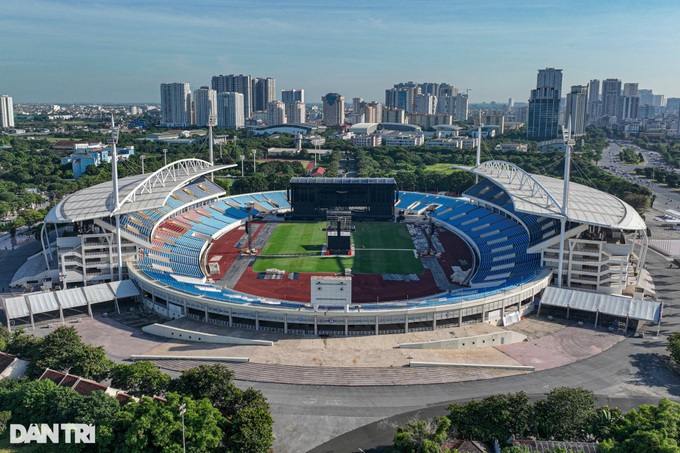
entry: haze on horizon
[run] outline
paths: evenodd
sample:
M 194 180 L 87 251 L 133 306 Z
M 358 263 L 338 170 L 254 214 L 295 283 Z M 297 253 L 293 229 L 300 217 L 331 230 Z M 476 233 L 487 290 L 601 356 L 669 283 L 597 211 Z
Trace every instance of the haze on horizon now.
M 15 103 L 134 103 L 159 102 L 161 82 L 190 82 L 192 90 L 209 84 L 213 75 L 239 73 L 276 78 L 278 98 L 282 89 L 303 88 L 307 102 L 321 102 L 321 96 L 330 92 L 384 102 L 384 90 L 399 82 L 446 82 L 470 91 L 470 102 L 505 102 L 509 97 L 524 103 L 535 84 L 538 68 L 553 67 L 564 69 L 563 93 L 572 85 L 587 84 L 590 79 L 618 78 L 669 97 L 680 97 L 677 75 L 680 69 L 680 2 L 664 0 L 650 2 L 604 0 L 598 1 L 516 0 L 409 2 L 401 0 L 368 2 L 355 0 L 246 2 L 209 0 L 182 2 L 176 0 L 124 1 L 97 4 L 83 0 L 25 0 L 21 2 L 4 2 L 0 26 L 3 55 L 0 67 L 0 93 L 12 96 Z

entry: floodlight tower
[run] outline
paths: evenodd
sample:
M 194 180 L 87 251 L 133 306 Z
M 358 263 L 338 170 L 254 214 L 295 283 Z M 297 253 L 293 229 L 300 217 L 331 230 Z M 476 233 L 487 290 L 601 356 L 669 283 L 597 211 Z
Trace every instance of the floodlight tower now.
M 558 275 L 557 286 L 561 288 L 562 286 L 562 277 L 564 253 L 564 242 L 565 238 L 566 222 L 568 218 L 569 182 L 570 178 L 570 170 L 571 150 L 575 143 L 574 139 L 571 136 L 571 122 L 569 118 L 566 132 L 563 132 L 563 138 L 566 146 L 565 153 L 564 181 L 563 192 L 563 197 L 561 209 L 562 216 L 560 226 L 560 245 L 558 263 Z
M 244 175 L 244 165 L 245 155 L 240 155 L 241 165 L 241 176 L 243 179 Z
M 210 163 L 214 166 L 214 162 L 213 139 L 213 126 L 217 124 L 216 117 L 215 113 L 210 113 L 208 122 L 209 128 L 209 159 Z M 211 180 L 214 181 L 214 172 L 211 172 Z
M 122 281 L 122 245 L 121 238 L 120 215 L 116 213 L 120 207 L 117 162 L 117 153 L 116 146 L 119 136 L 119 129 L 115 127 L 114 118 L 112 113 L 111 120 L 111 133 L 107 141 L 111 146 L 112 150 L 112 178 L 114 201 L 114 206 L 112 212 L 115 213 L 117 254 L 118 281 Z
M 481 151 L 482 129 L 482 112 L 481 107 L 479 111 L 478 126 L 478 136 L 476 158 L 476 167 L 479 167 L 481 163 Z M 479 175 L 475 175 L 476 181 L 477 184 L 479 181 Z

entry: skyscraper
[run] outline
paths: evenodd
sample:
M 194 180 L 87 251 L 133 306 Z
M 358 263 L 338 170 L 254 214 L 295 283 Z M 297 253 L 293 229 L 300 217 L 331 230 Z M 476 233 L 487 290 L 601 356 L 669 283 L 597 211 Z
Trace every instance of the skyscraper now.
M 589 82 L 588 88 L 589 87 L 587 103 L 587 120 L 588 124 L 593 124 L 601 115 L 600 87 L 600 82 L 598 79 L 594 79 Z
M 344 125 L 344 97 L 337 93 L 329 93 L 322 97 L 323 107 L 323 121 L 325 125 L 330 126 Z
M 577 85 L 571 87 L 571 91 L 567 94 L 566 99 L 565 119 L 564 124 L 565 127 L 570 124 L 571 132 L 574 137 L 585 135 L 587 99 L 588 86 Z
M 531 91 L 529 102 L 529 113 L 527 135 L 528 139 L 541 140 L 549 140 L 558 137 L 558 127 L 560 100 L 562 83 L 562 69 L 547 68 L 538 72 L 536 89 Z
M 242 128 L 244 125 L 244 97 L 242 93 L 228 92 L 217 93 L 217 124 L 219 127 L 233 129 Z
M 268 103 L 267 108 L 267 114 L 266 121 L 268 125 L 285 124 L 287 121 L 285 110 L 285 105 L 283 102 L 274 100 Z
M 212 89 L 216 90 L 218 94 L 224 92 L 234 92 L 243 94 L 243 112 L 244 118 L 250 118 L 252 115 L 252 79 L 250 75 L 235 75 L 221 75 L 212 77 Z
M 624 83 L 623 92 L 620 105 L 618 118 L 622 120 L 627 119 L 636 119 L 638 116 L 638 111 L 640 100 L 638 93 L 638 83 Z
M 621 81 L 618 79 L 607 79 L 602 82 L 602 116 L 615 117 L 619 115 L 621 92 Z
M 14 127 L 13 101 L 11 96 L 6 95 L 0 95 L 0 128 L 10 128 Z
M 267 109 L 269 103 L 276 100 L 276 83 L 274 78 L 256 78 L 252 80 L 253 107 L 253 111 L 262 111 Z
M 288 90 L 282 90 L 282 101 L 286 107 L 286 115 L 288 123 L 304 123 L 306 120 L 306 108 L 303 89 L 292 89 Z
M 190 83 L 165 83 L 161 84 L 161 112 L 162 116 L 161 123 L 163 126 L 176 127 L 188 127 L 191 123 L 191 114 L 192 110 L 191 103 L 191 96 Z
M 209 126 L 209 121 L 210 115 L 216 114 L 217 106 L 217 95 L 216 91 L 206 86 L 194 91 L 193 96 L 194 117 L 194 121 L 197 126 L 203 126 L 201 127 Z

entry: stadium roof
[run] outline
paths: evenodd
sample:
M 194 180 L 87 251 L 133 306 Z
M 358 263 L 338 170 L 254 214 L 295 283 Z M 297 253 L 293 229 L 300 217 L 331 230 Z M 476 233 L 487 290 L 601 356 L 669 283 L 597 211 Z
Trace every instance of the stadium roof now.
M 310 184 L 396 184 L 396 180 L 393 178 L 320 178 L 298 177 L 293 177 L 290 181 L 291 184 L 297 183 Z
M 46 223 L 67 223 L 85 220 L 108 217 L 117 214 L 123 214 L 137 211 L 162 207 L 172 192 L 200 176 L 235 166 L 237 164 L 214 166 L 206 161 L 198 159 L 183 159 L 169 164 L 150 174 L 135 175 L 119 179 L 119 193 L 120 207 L 116 210 L 113 194 L 113 182 L 109 181 L 87 188 L 67 196 L 49 212 L 45 219 Z
M 487 178 L 505 190 L 511 198 L 516 211 L 545 217 L 562 218 L 562 208 L 564 188 L 564 180 L 540 175 L 531 175 L 513 164 L 502 161 L 487 161 L 476 167 L 456 167 Z M 624 230 L 646 230 L 644 221 L 632 206 L 612 195 L 574 182 L 570 182 L 567 212 L 569 220 L 580 223 Z

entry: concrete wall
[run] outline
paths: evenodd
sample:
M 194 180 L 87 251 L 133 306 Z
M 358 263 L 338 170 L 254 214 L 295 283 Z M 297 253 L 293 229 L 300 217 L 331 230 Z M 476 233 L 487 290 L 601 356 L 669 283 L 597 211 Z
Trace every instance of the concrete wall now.
M 142 328 L 143 332 L 166 338 L 188 341 L 221 344 L 243 345 L 256 346 L 273 346 L 273 342 L 264 340 L 253 340 L 249 339 L 225 336 L 187 330 L 160 324 L 153 324 Z
M 412 349 L 474 349 L 521 342 L 525 340 L 526 336 L 517 332 L 511 331 L 500 332 L 468 337 L 454 338 L 450 339 L 416 343 L 402 343 L 398 345 L 399 348 Z

